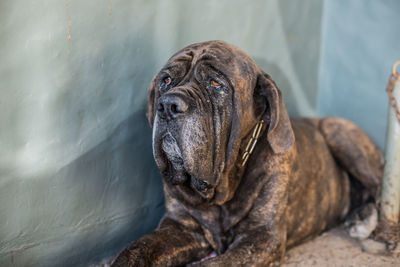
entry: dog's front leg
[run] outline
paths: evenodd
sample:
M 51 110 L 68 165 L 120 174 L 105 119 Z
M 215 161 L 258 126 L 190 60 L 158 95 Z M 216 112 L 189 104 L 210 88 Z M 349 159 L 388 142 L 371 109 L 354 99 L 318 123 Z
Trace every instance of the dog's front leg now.
M 279 262 L 284 253 L 285 247 L 285 241 L 280 238 L 274 233 L 264 227 L 260 227 L 251 231 L 250 231 L 245 235 L 239 237 L 225 253 L 221 255 L 201 263 L 200 266 L 214 267 L 227 266 L 271 266 L 271 263 Z
M 211 249 L 200 232 L 193 231 L 174 221 L 168 218 L 163 220 L 160 228 L 150 234 L 146 235 L 130 244 L 116 259 L 112 265 L 113 267 L 142 266 L 171 266 L 182 265 L 199 259 L 208 255 L 211 251 Z
M 274 263 L 281 261 L 284 255 L 286 247 L 286 221 L 284 215 L 286 211 L 287 201 L 287 184 L 288 180 L 287 175 L 274 175 L 264 187 L 257 198 L 257 200 L 246 218 L 233 229 L 236 234 L 233 242 L 225 253 L 214 258 L 202 262 L 200 266 L 270 266 Z

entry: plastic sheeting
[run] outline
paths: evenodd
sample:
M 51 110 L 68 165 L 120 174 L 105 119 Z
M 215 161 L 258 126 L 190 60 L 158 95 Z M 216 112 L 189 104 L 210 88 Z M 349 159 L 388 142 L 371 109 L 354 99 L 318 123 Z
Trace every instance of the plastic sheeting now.
M 277 82 L 284 93 L 291 114 L 315 115 L 322 2 L 316 0 L 298 2 L 288 1 L 188 1 L 184 0 L 168 1 L 72 1 L 36 1 L 8 0 L 0 2 L 0 128 L 0 266 L 82 266 L 114 254 L 134 239 L 155 228 L 163 212 L 161 181 L 153 162 L 151 150 L 151 130 L 145 118 L 147 86 L 152 77 L 175 51 L 191 43 L 221 38 L 246 50 Z
M 319 85 L 319 91 L 318 112 L 320 116 L 338 116 L 350 119 L 360 125 L 382 149 L 384 148 L 388 103 L 385 88 L 393 64 L 399 57 L 400 34 L 399 36 L 400 21 L 399 17 L 400 1 L 394 0 L 381 1 L 367 0 L 330 0 L 324 4 Z

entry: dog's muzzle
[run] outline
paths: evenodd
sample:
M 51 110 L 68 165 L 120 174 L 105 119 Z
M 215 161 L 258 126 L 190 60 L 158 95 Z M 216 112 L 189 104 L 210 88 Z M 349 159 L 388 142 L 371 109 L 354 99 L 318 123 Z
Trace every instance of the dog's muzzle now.
M 168 159 L 170 163 L 170 167 L 174 170 L 170 170 L 171 174 L 172 174 L 170 178 L 173 184 L 182 184 L 190 179 L 190 186 L 194 189 L 198 191 L 202 196 L 207 197 L 207 196 L 212 188 L 212 185 L 205 181 L 194 177 L 188 173 L 184 168 L 184 163 L 181 151 L 178 145 L 176 140 L 169 131 L 162 137 L 162 148 Z

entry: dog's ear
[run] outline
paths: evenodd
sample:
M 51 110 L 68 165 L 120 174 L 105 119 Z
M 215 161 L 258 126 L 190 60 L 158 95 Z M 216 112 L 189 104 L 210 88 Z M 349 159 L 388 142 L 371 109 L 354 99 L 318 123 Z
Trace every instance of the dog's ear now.
M 148 96 L 147 111 L 146 115 L 150 125 L 150 127 L 154 127 L 153 126 L 155 114 L 155 102 L 157 98 L 158 100 L 158 95 L 159 93 L 155 83 L 156 83 L 156 76 L 158 75 L 155 75 L 149 85 L 148 92 Z
M 268 126 L 267 138 L 271 147 L 275 153 L 283 153 L 289 150 L 294 143 L 294 134 L 291 125 L 290 120 L 285 107 L 280 90 L 278 88 L 275 83 L 268 74 L 262 73 L 258 76 L 256 88 L 254 92 L 255 114 L 258 118 L 262 113 L 262 119 L 266 122 Z

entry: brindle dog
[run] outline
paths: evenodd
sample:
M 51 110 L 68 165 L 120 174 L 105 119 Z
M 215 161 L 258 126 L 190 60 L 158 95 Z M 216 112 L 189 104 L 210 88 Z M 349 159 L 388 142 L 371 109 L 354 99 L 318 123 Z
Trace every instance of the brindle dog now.
M 166 207 L 167 211 L 157 230 L 132 243 L 118 256 L 113 266 L 178 266 L 198 261 L 214 251 L 218 256 L 196 263 L 205 266 L 266 266 L 283 258 L 286 249 L 315 236 L 341 222 L 351 210 L 371 202 L 375 205 L 381 184 L 383 161 L 381 153 L 364 131 L 351 122 L 338 118 L 315 118 L 289 119 L 280 91 L 268 74 L 264 73 L 246 53 L 234 46 L 221 41 L 212 41 L 190 45 L 173 55 L 152 81 L 149 88 L 148 109 L 148 118 L 153 130 L 153 152 L 156 163 L 163 177 Z

